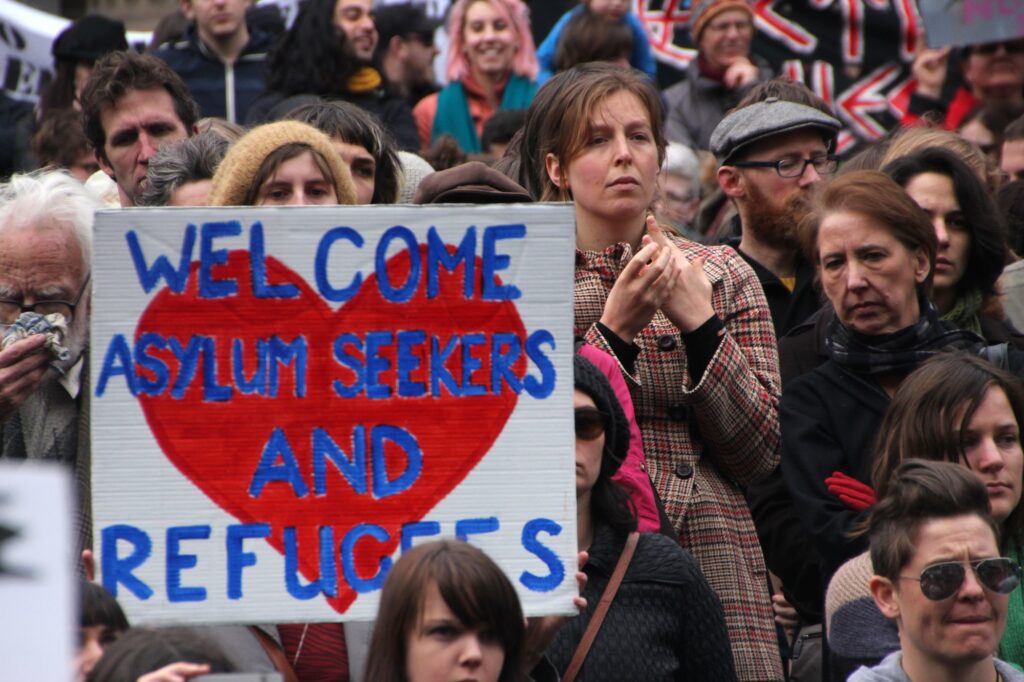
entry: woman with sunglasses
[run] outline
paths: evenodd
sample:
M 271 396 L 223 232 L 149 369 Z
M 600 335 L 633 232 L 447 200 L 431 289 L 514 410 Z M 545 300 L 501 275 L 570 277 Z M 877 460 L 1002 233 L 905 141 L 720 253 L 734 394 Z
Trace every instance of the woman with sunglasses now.
M 619 588 L 576 678 L 590 681 L 653 680 L 696 680 L 719 681 L 736 679 L 721 603 L 703 576 L 694 558 L 670 538 L 654 532 L 636 535 L 636 547 Z M 578 617 L 561 626 L 546 654 L 561 675 L 565 673 L 605 591 L 619 558 L 637 526 L 629 500 L 612 478 L 628 453 L 631 427 L 606 376 L 588 360 L 577 354 L 574 359 L 576 450 L 577 533 L 579 550 L 589 552 L 583 571 L 588 575 L 583 595 L 588 607 Z
M 930 119 L 944 122 L 944 127 L 955 131 L 969 112 L 977 106 L 1001 108 L 1012 108 L 1024 105 L 1024 37 L 1015 39 L 965 46 L 959 52 L 960 67 L 964 84 L 958 87 L 951 100 L 943 100 L 944 86 L 951 66 L 950 59 L 953 55 L 950 48 L 922 50 L 915 59 L 912 68 L 916 86 L 909 100 L 907 110 L 902 119 L 902 125 L 916 124 L 926 115 Z
M 954 352 L 934 357 L 909 376 L 896 392 L 881 424 L 872 474 L 873 488 L 833 482 L 842 502 L 859 513 L 873 505 L 876 490 L 881 499 L 891 487 L 894 472 L 909 456 L 958 463 L 977 474 L 985 484 L 994 520 L 999 524 L 1002 554 L 1020 562 L 1024 540 L 1024 507 L 1020 503 L 1024 482 L 1024 457 L 1020 437 L 1020 425 L 1024 423 L 1024 389 L 1014 376 L 973 355 Z M 876 608 L 867 586 L 872 570 L 867 552 L 845 563 L 834 576 L 826 598 L 826 613 L 833 679 L 846 679 L 846 674 L 860 664 L 873 664 L 900 646 L 895 628 Z M 1024 598 L 1019 594 L 1010 600 L 1008 622 L 999 649 L 1000 658 L 1019 665 L 1024 664 Z
M 1006 622 L 1008 605 L 1021 579 L 1021 567 L 1013 559 L 999 556 L 999 528 L 989 512 L 989 497 L 983 483 L 964 469 L 951 463 L 910 460 L 898 466 L 885 495 L 868 518 L 873 574 L 869 580 L 872 597 L 880 612 L 899 625 L 899 649 L 873 668 L 861 668 L 850 677 L 851 682 L 1020 682 L 1024 674 L 993 656 Z

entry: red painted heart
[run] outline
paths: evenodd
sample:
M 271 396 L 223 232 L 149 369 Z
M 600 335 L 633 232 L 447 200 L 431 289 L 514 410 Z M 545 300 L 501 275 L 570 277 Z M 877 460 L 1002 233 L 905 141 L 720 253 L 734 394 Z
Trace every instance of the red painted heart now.
M 270 545 L 284 553 L 283 529 L 297 528 L 299 568 L 306 580 L 316 580 L 320 573 L 318 526 L 334 526 L 335 559 L 342 536 L 353 526 L 365 522 L 382 526 L 391 539 L 383 543 L 365 540 L 356 545 L 356 574 L 369 579 L 378 569 L 379 558 L 395 552 L 402 524 L 421 519 L 457 486 L 489 450 L 514 409 L 518 396 L 506 387 L 496 394 L 456 397 L 442 387 L 439 395 L 431 395 L 429 338 L 438 337 L 442 348 L 451 338 L 462 334 L 506 332 L 525 340 L 525 328 L 514 304 L 464 297 L 462 265 L 454 273 L 441 272 L 439 295 L 428 300 L 422 281 L 412 299 L 400 305 L 382 298 L 374 275 L 367 277 L 356 295 L 335 312 L 295 273 L 275 259 L 267 258 L 267 282 L 294 285 L 301 294 L 295 299 L 256 298 L 252 292 L 248 252 L 231 252 L 226 264 L 213 269 L 217 279 L 236 279 L 239 295 L 224 299 L 202 299 L 197 292 L 197 263 L 193 268 L 187 288 L 180 294 L 165 290 L 154 297 L 138 323 L 136 341 L 147 331 L 175 338 L 185 347 L 194 334 L 214 339 L 217 383 L 229 387 L 234 378 L 232 343 L 241 343 L 245 381 L 257 372 L 257 341 L 276 335 L 287 344 L 302 335 L 308 347 L 305 397 L 296 396 L 295 368 L 279 365 L 277 398 L 241 393 L 236 386 L 229 401 L 204 400 L 202 358 L 182 398 L 172 397 L 170 387 L 159 395 L 142 395 L 139 399 L 154 436 L 168 459 L 216 504 L 243 523 L 271 523 Z M 359 494 L 334 468 L 327 466 L 326 494 L 314 496 L 311 433 L 321 426 L 351 459 L 353 429 L 387 423 L 413 433 L 423 454 L 422 471 L 407 491 L 376 499 L 369 493 Z M 392 388 L 390 398 L 339 397 L 331 387 L 335 379 L 352 386 L 356 373 L 334 360 L 335 337 L 348 332 L 364 340 L 367 331 L 415 330 L 425 332 L 427 344 L 411 347 L 421 364 L 407 379 L 425 384 L 426 395 L 417 398 L 396 396 L 396 346 L 384 346 L 378 354 L 390 363 L 377 382 Z M 251 496 L 248 488 L 273 429 L 281 428 L 295 456 L 310 494 L 298 498 L 288 483 L 269 482 L 258 497 Z M 469 356 L 481 362 L 468 378 L 475 385 L 491 386 L 491 363 L 487 346 L 473 346 Z M 387 260 L 388 281 L 404 282 L 410 269 L 408 251 Z M 338 568 L 338 596 L 327 601 L 342 614 L 356 597 Z M 406 463 L 404 452 L 390 443 L 385 448 L 386 470 L 401 473 Z M 168 366 L 173 387 L 182 364 L 170 350 L 150 351 Z M 462 351 L 457 348 L 444 365 L 458 382 L 462 377 Z M 514 375 L 523 377 L 527 364 L 522 356 L 512 366 Z M 138 365 L 139 376 L 152 380 L 155 374 Z M 480 292 L 481 261 L 477 258 L 476 292 Z

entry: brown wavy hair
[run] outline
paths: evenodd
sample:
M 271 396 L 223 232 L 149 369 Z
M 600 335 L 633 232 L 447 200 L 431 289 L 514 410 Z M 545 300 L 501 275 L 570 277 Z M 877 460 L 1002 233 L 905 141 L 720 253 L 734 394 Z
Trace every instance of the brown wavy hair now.
M 1002 390 L 1007 397 L 1019 427 L 1024 425 L 1024 388 L 1014 375 L 967 351 L 938 354 L 924 363 L 903 381 L 894 395 L 879 428 L 872 471 L 872 483 L 879 500 L 887 494 L 895 471 L 905 459 L 912 458 L 953 462 L 968 467 L 962 436 L 989 389 L 994 387 Z M 1024 538 L 1024 505 L 1019 504 L 1002 524 L 1005 536 L 1019 541 Z

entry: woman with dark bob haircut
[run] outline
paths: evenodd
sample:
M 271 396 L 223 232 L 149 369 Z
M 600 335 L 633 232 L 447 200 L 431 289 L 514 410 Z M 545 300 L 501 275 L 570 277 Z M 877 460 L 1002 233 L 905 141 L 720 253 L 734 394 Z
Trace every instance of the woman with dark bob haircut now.
M 939 353 L 906 378 L 895 393 L 880 426 L 872 473 L 872 487 L 847 486 L 844 501 L 853 508 L 863 512 L 854 532 L 865 531 L 863 516 L 876 500 L 887 496 L 896 469 L 909 458 L 944 461 L 961 464 L 976 473 L 986 484 L 992 515 L 1000 528 L 1001 552 L 1020 562 L 1024 537 L 1024 505 L 1020 505 L 1024 466 L 1024 453 L 1021 448 L 1020 429 L 1024 422 L 1024 388 L 1014 375 L 998 368 L 986 360 L 966 352 Z M 866 582 L 872 571 L 870 557 L 865 553 L 846 562 L 835 574 L 826 599 L 833 679 L 843 679 L 859 665 L 873 665 L 900 646 L 895 627 L 877 611 Z M 999 658 L 1018 664 L 1024 663 L 1024 601 L 1011 598 L 1008 625 L 1000 645 Z
M 484 682 L 517 682 L 525 679 L 523 653 L 525 621 L 515 589 L 500 568 L 479 549 L 465 542 L 444 540 L 422 544 L 404 553 L 389 572 L 383 588 L 369 651 L 364 679 L 376 682 L 416 682 L 444 670 L 444 680 L 473 675 Z
M 994 303 L 999 310 L 996 285 L 1007 257 L 1006 231 L 1002 218 L 983 184 L 965 163 L 952 152 L 938 147 L 930 147 L 897 159 L 882 170 L 895 180 L 930 217 L 936 233 L 938 247 L 932 298 L 942 318 L 982 336 L 991 343 L 1002 343 L 1010 340 L 1015 331 L 1002 319 L 989 312 Z
M 340 101 L 305 104 L 287 114 L 286 119 L 299 121 L 311 125 L 330 137 L 339 153 L 350 169 L 357 193 L 357 204 L 393 204 L 397 202 L 402 178 L 401 166 L 393 138 L 371 114 L 352 104 Z
M 822 556 L 823 584 L 827 584 L 838 566 L 867 549 L 863 538 L 852 539 L 849 534 L 860 515 L 841 498 L 843 487 L 870 486 L 875 442 L 885 410 L 901 382 L 923 362 L 943 350 L 968 349 L 978 352 L 986 345 L 980 337 L 941 318 L 929 298 L 937 252 L 936 232 L 927 216 L 891 177 L 876 171 L 855 171 L 837 178 L 821 193 L 803 226 L 802 237 L 807 257 L 814 265 L 830 306 L 825 343 L 829 360 L 788 382 L 780 407 L 783 439 L 781 470 L 796 510 Z M 1005 361 L 1015 368 L 1021 367 L 1021 353 L 1003 348 Z

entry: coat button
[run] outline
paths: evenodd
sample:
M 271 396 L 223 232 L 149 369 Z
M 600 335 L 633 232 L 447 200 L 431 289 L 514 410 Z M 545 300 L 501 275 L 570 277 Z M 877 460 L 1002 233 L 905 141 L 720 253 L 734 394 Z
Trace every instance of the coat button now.
M 693 476 L 694 470 L 690 464 L 686 463 L 681 463 L 676 467 L 675 472 L 676 476 L 682 479 L 687 479 Z
M 667 413 L 670 420 L 679 422 L 688 420 L 688 407 L 685 405 L 673 405 L 668 408 Z
M 677 347 L 678 343 L 674 334 L 666 334 L 661 336 L 657 340 L 657 344 L 659 349 L 666 352 L 673 350 Z

